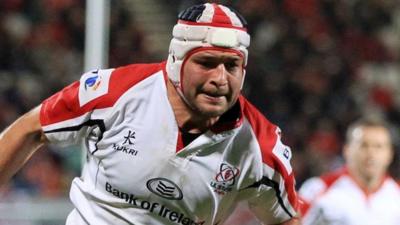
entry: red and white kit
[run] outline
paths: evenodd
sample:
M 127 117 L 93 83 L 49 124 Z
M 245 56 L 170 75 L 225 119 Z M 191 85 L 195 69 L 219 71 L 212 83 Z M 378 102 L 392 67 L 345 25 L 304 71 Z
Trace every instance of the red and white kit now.
M 400 189 L 398 184 L 390 177 L 385 178 L 379 188 L 372 193 L 367 193 L 350 175 L 345 168 L 340 170 L 317 178 L 311 178 L 303 184 L 299 191 L 299 195 L 305 203 L 305 214 L 303 220 L 303 225 L 400 225 Z
M 67 219 L 67 225 L 91 224 L 102 225 L 118 224 L 153 225 L 178 224 L 186 225 L 205 224 L 220 224 L 230 213 L 236 203 L 244 199 L 250 199 L 249 203 L 265 209 L 265 215 L 271 217 L 271 225 L 287 220 L 296 214 L 297 197 L 294 188 L 294 179 L 290 162 L 291 150 L 280 141 L 279 129 L 262 116 L 244 97 L 240 97 L 239 101 L 232 109 L 222 116 L 217 124 L 185 146 L 167 95 L 165 63 L 159 64 L 139 64 L 113 69 L 88 72 L 82 78 L 43 102 L 40 118 L 42 126 L 47 137 L 53 144 L 80 143 L 87 152 L 87 160 L 80 178 L 75 178 L 71 186 L 70 197 L 75 207 Z

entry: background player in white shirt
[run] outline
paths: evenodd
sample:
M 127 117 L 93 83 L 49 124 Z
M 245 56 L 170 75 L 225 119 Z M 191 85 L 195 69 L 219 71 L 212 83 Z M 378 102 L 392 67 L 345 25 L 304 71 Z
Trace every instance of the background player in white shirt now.
M 392 139 L 388 128 L 383 121 L 376 119 L 362 119 L 349 127 L 347 134 L 347 140 L 345 145 L 343 154 L 346 161 L 346 167 L 339 170 L 322 176 L 317 178 L 311 178 L 303 184 L 299 192 L 304 204 L 302 208 L 304 215 L 303 224 L 309 225 L 400 225 L 400 190 L 399 186 L 387 173 L 388 168 L 393 158 Z
M 261 115 L 240 93 L 243 84 L 250 40 L 244 19 L 237 13 L 226 6 L 208 3 L 191 7 L 180 13 L 178 23 L 174 28 L 167 62 L 152 64 L 136 64 L 114 69 L 89 71 L 82 78 L 46 100 L 39 106 L 20 118 L 0 135 L 0 183 L 6 182 L 30 157 L 40 146 L 47 142 L 62 144 L 80 143 L 88 155 L 81 177 L 73 180 L 70 196 L 75 208 L 68 217 L 67 225 L 92 224 L 100 225 L 105 224 L 180 224 L 184 225 L 207 224 L 222 224 L 239 202 L 246 201 L 257 217 L 266 224 L 300 224 L 297 215 L 297 197 L 294 188 L 294 175 L 290 164 L 291 150 L 280 141 L 280 129 Z

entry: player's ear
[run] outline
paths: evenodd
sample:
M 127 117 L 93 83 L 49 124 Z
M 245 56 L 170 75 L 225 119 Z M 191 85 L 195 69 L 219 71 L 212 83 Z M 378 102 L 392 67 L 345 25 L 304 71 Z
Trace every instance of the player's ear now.
M 347 161 L 348 161 L 349 156 L 350 152 L 350 148 L 348 143 L 347 143 L 345 144 L 344 144 L 342 152 L 342 155 L 346 162 Z
M 395 148 L 394 150 L 393 146 L 390 146 L 390 150 L 389 163 L 390 165 L 392 163 L 395 157 L 396 152 L 395 154 Z

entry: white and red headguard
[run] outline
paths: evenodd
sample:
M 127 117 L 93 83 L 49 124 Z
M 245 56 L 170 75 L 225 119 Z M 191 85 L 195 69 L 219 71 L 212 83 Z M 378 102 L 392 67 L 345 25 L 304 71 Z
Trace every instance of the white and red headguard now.
M 246 29 L 247 24 L 243 17 L 235 11 L 225 6 L 217 4 L 207 3 L 193 6 L 181 12 L 178 17 L 178 21 L 173 30 L 173 37 L 170 43 L 169 52 L 166 68 L 169 78 L 180 93 L 182 89 L 181 85 L 182 67 L 186 58 L 191 51 L 201 48 L 227 50 L 234 51 L 243 56 L 244 62 L 243 69 L 247 63 L 248 53 L 247 48 L 250 43 L 250 37 Z

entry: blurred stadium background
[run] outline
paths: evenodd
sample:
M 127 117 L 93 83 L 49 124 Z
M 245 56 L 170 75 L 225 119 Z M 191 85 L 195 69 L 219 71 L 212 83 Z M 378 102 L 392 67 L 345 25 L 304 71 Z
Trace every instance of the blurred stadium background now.
M 280 126 L 283 131 L 285 143 L 292 147 L 294 155 L 293 162 L 298 186 L 307 178 L 338 167 L 342 165 L 341 149 L 346 126 L 355 119 L 363 115 L 383 116 L 390 121 L 394 133 L 398 132 L 400 124 L 400 3 L 395 0 L 233 0 L 229 1 L 213 1 L 231 5 L 243 14 L 248 21 L 252 40 L 244 93 L 269 119 Z M 64 86 L 79 78 L 84 71 L 85 0 L 0 0 L 0 127 L 1 131 L 19 116 Z M 65 217 L 71 207 L 68 198 L 69 185 L 72 178 L 80 174 L 81 153 L 76 146 L 61 149 L 52 145 L 38 152 L 0 193 L 0 225 L 53 225 L 64 224 Z M 179 11 L 189 5 L 203 1 L 184 0 L 180 1 L 154 0 L 113 0 L 111 4 L 108 67 L 116 67 L 130 63 L 159 61 L 166 59 L 171 30 Z M 397 161 L 392 166 L 392 174 L 398 179 L 400 170 Z M 240 224 L 257 224 L 244 214 Z M 399 145 L 399 137 L 396 133 L 395 145 Z

